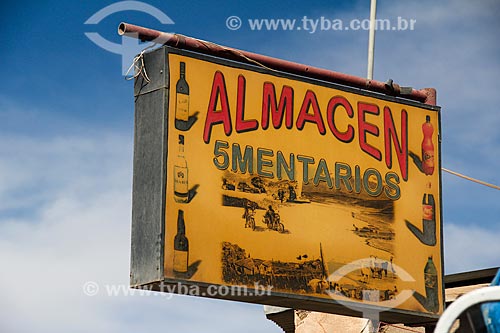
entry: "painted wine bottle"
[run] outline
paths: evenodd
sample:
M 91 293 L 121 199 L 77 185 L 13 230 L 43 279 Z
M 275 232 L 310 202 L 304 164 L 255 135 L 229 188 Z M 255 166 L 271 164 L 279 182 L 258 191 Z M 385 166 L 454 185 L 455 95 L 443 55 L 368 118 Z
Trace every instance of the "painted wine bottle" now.
M 431 189 L 431 185 L 430 181 L 427 185 L 427 189 L 429 193 L 424 193 L 422 201 L 423 214 L 422 218 L 423 224 L 423 236 L 421 240 L 425 245 L 431 246 L 435 246 L 437 242 L 436 209 L 435 201 L 434 197 L 432 193 L 430 193 Z
M 434 171 L 435 166 L 434 159 L 434 145 L 432 141 L 432 137 L 434 130 L 432 125 L 430 121 L 430 116 L 426 116 L 426 122 L 422 126 L 423 135 L 422 148 L 422 168 L 423 172 L 427 175 L 432 175 Z
M 176 87 L 176 93 L 175 116 L 175 127 L 179 130 L 184 131 L 188 130 L 189 120 L 189 86 L 186 80 L 185 62 L 180 62 L 180 76 L 177 82 Z
M 184 273 L 188 272 L 189 252 L 189 243 L 187 238 L 185 234 L 186 232 L 185 228 L 184 213 L 183 209 L 178 211 L 177 228 L 177 233 L 174 239 L 174 249 L 173 272 Z
M 179 135 L 178 139 L 178 154 L 175 160 L 174 165 L 174 200 L 179 203 L 187 203 L 189 200 L 188 170 L 187 162 L 184 153 L 185 140 L 183 135 Z

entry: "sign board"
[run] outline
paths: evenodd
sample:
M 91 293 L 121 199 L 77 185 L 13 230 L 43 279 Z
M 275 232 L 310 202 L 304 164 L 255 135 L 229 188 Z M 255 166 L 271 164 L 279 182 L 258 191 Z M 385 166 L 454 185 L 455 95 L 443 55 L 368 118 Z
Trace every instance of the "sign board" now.
M 344 314 L 376 310 L 385 321 L 412 323 L 435 320 L 443 310 L 442 230 L 441 225 L 440 120 L 438 107 L 368 92 L 275 71 L 261 66 L 244 64 L 165 47 L 146 55 L 145 62 L 150 84 L 140 77 L 136 81 L 136 125 L 132 246 L 132 286 L 155 285 L 156 290 L 183 293 L 181 285 L 200 287 L 196 295 L 253 302 Z M 244 287 L 245 293 L 233 294 L 233 286 Z M 147 236 L 149 227 L 157 233 L 152 237 Z M 165 285 L 179 288 L 162 289 Z

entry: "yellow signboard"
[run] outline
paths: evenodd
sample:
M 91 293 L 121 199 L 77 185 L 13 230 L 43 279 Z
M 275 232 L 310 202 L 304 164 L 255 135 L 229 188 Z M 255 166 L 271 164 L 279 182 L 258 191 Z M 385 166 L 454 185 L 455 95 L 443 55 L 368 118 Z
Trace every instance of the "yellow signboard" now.
M 214 285 L 244 285 L 251 289 L 268 288 L 272 293 L 351 304 L 370 305 L 419 313 L 438 314 L 443 311 L 441 234 L 439 115 L 438 108 L 295 77 L 261 67 L 239 66 L 231 63 L 169 52 L 168 148 L 166 168 L 166 191 L 164 273 L 166 279 Z

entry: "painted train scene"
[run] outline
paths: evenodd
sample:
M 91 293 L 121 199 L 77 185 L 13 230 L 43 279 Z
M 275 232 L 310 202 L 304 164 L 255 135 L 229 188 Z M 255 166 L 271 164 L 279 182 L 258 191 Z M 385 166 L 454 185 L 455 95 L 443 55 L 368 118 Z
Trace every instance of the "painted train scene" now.
M 329 268 L 335 264 L 325 264 L 321 243 L 319 247 L 320 256 L 316 259 L 310 259 L 307 254 L 298 255 L 295 262 L 283 262 L 278 260 L 254 258 L 238 245 L 227 242 L 222 242 L 222 272 L 224 283 L 253 286 L 257 283 L 264 286 L 272 286 L 274 291 L 281 291 L 308 294 L 339 295 L 356 300 L 367 300 L 375 302 L 385 301 L 395 298 L 398 292 L 396 284 L 397 276 L 392 261 L 392 256 L 389 261 L 373 257 L 362 263 L 344 276 L 329 275 Z

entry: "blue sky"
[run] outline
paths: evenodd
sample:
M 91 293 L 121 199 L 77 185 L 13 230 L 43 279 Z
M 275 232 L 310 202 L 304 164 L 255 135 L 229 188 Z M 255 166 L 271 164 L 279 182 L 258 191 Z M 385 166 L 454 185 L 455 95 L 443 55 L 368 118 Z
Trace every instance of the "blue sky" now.
M 103 289 L 106 284 L 127 285 L 129 272 L 133 115 L 133 82 L 124 80 L 121 70 L 122 58 L 97 46 L 85 36 L 85 32 L 97 32 L 110 41 L 120 43 L 116 30 L 119 22 L 125 21 L 165 31 L 171 31 L 246 50 L 360 76 L 366 73 L 367 31 L 251 31 L 247 19 L 262 18 L 300 19 L 304 17 L 350 20 L 368 18 L 370 1 L 279 1 L 218 1 L 204 2 L 145 1 L 169 16 L 176 23 L 165 26 L 147 14 L 129 11 L 112 14 L 96 25 L 83 24 L 89 17 L 114 1 L 3 1 L 0 5 L 2 44 L 0 51 L 3 78 L 0 84 L 0 260 L 3 268 L 0 277 L 0 332 L 131 332 L 151 330 L 198 332 L 280 332 L 278 328 L 265 319 L 261 306 L 177 296 L 105 296 L 102 292 L 93 297 L 85 296 L 81 287 L 88 281 L 95 281 Z M 403 86 L 434 87 L 438 90 L 438 103 L 442 108 L 442 161 L 444 167 L 496 184 L 500 184 L 500 121 L 498 83 L 500 75 L 500 2 L 492 0 L 474 1 L 457 0 L 412 2 L 379 0 L 378 18 L 404 18 L 417 20 L 413 31 L 383 31 L 377 33 L 374 78 L 381 81 L 391 78 Z M 500 191 L 472 183 L 443 173 L 443 211 L 446 273 L 500 266 Z M 226 27 L 226 17 L 238 15 L 244 23 L 241 29 L 233 31 Z

